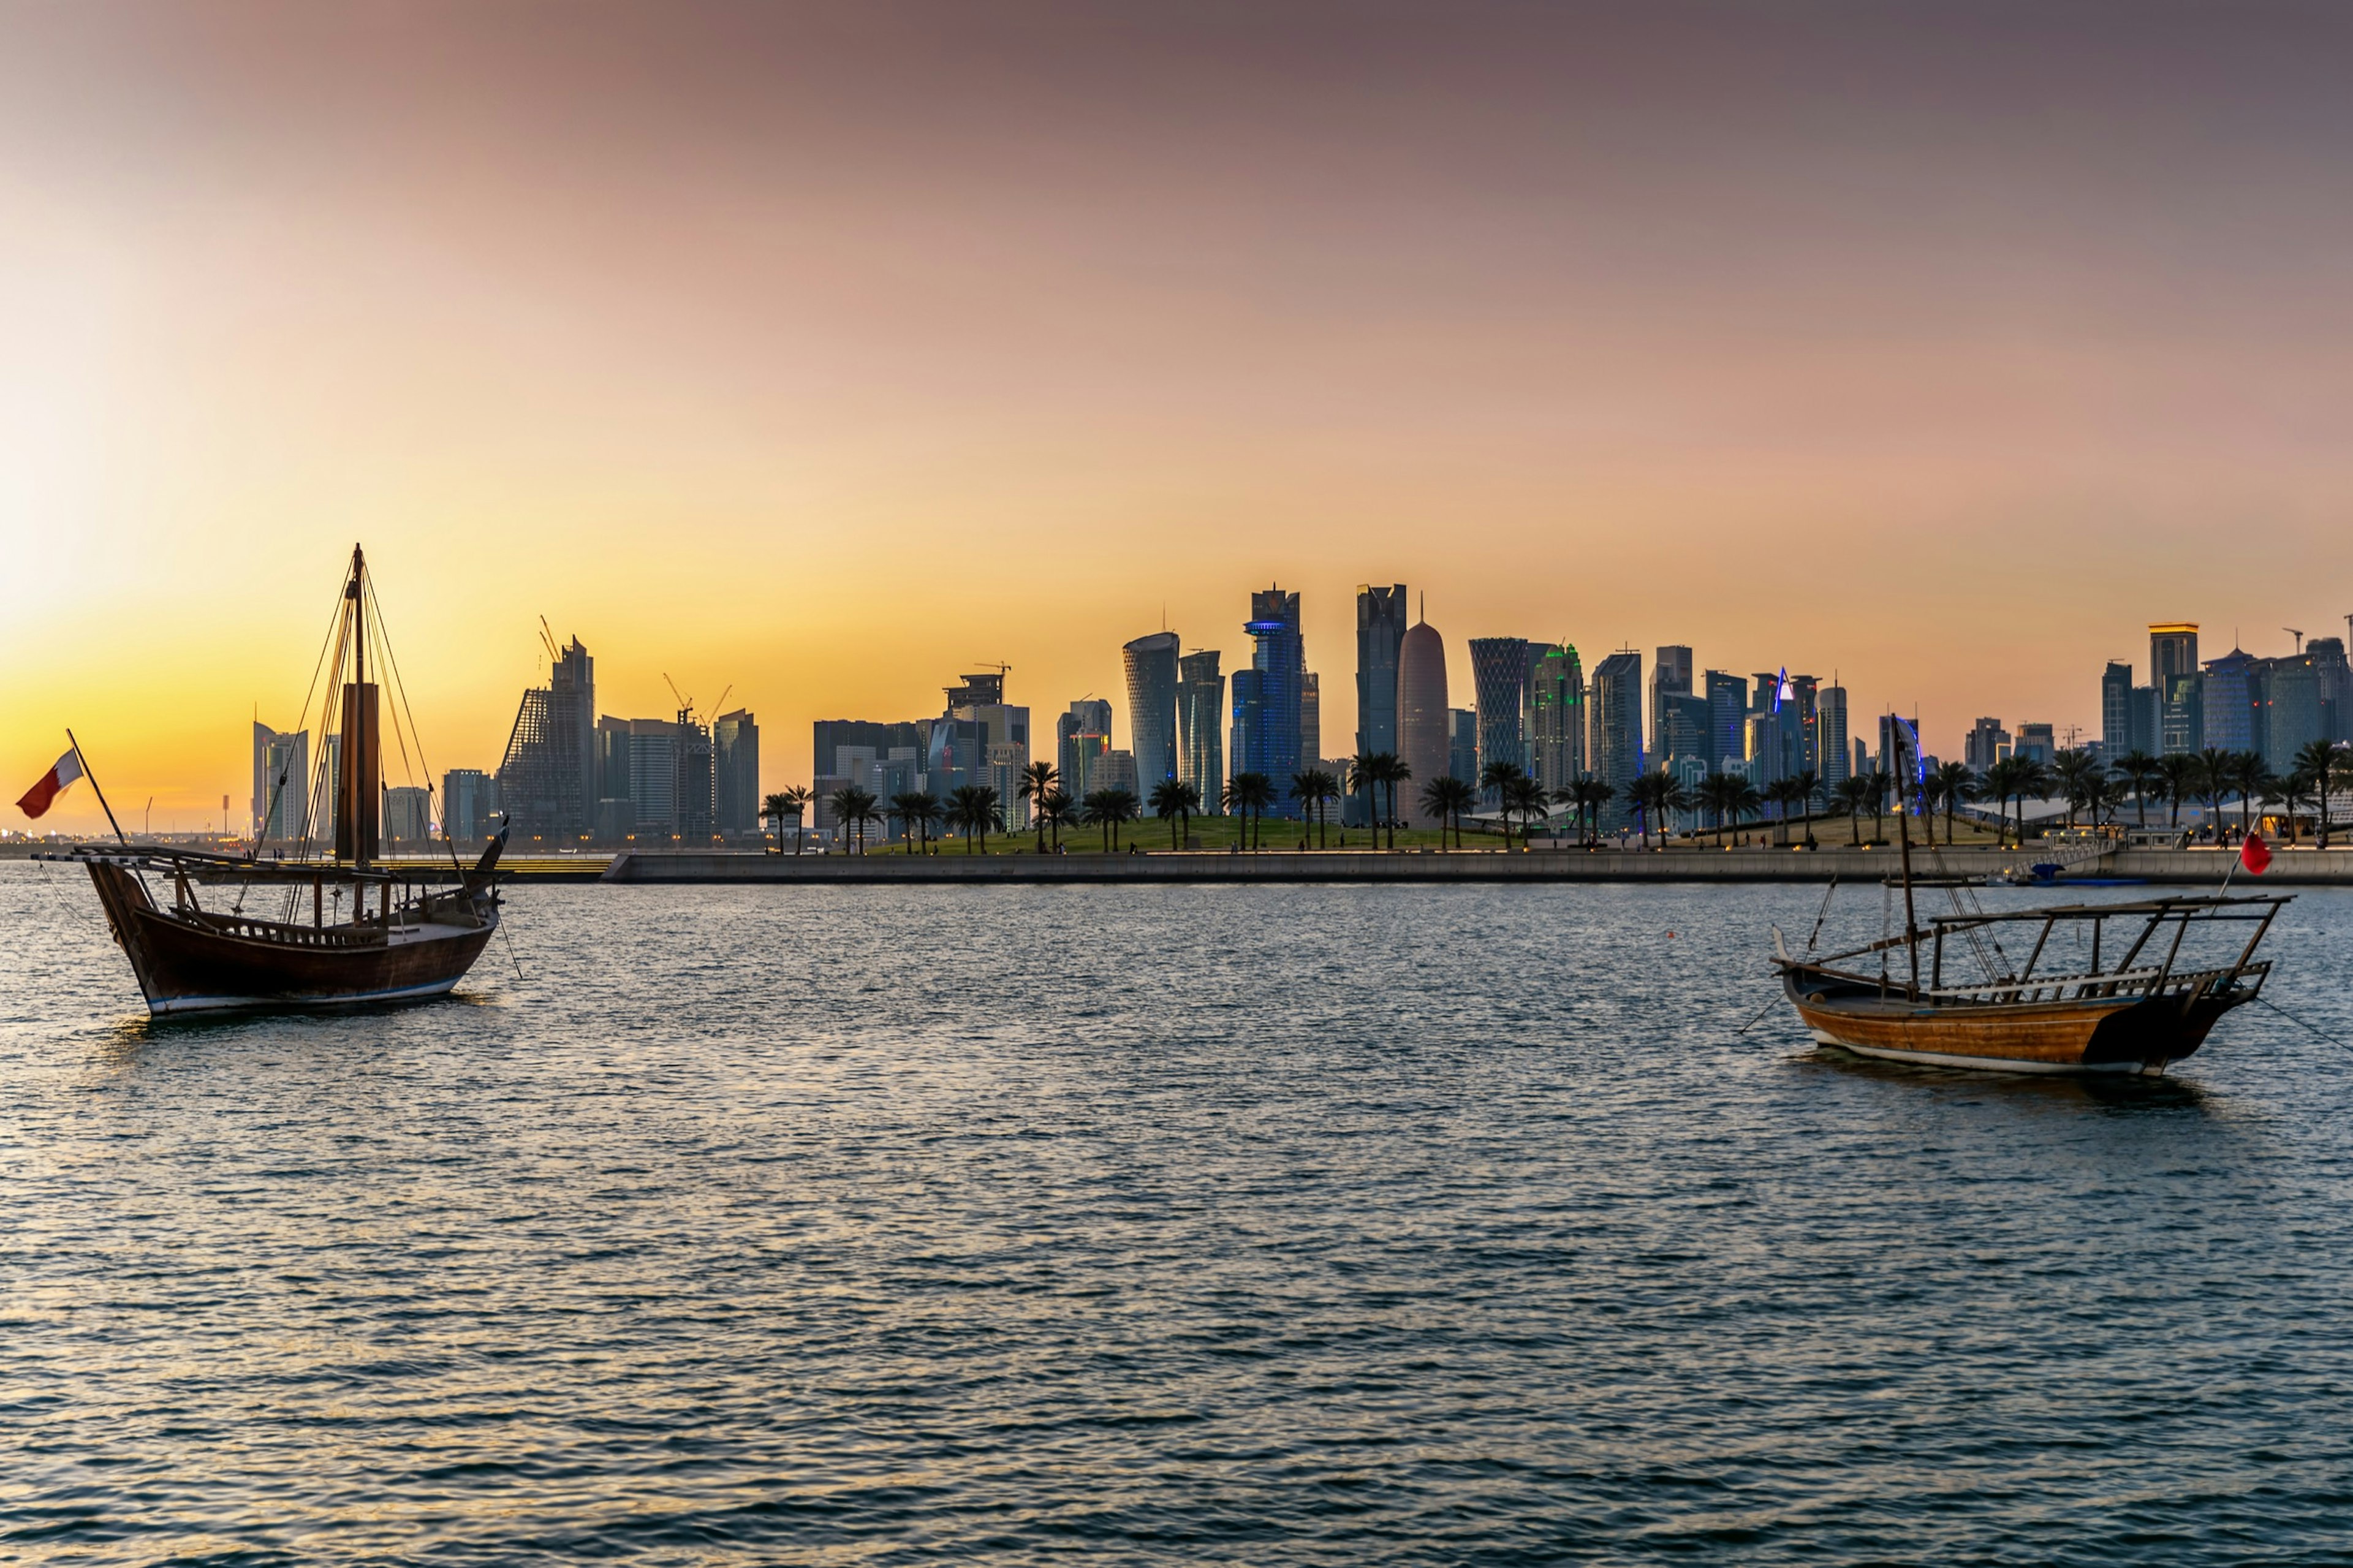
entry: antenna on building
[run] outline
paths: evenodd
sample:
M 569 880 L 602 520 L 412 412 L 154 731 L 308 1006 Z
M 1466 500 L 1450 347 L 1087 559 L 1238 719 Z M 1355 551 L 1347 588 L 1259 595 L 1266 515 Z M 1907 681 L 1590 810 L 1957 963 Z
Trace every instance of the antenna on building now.
M 2295 638 L 2295 652 L 2297 657 L 2301 657 L 2303 641 L 2306 634 L 2300 629 L 2290 627 L 2281 628 L 2287 631 Z

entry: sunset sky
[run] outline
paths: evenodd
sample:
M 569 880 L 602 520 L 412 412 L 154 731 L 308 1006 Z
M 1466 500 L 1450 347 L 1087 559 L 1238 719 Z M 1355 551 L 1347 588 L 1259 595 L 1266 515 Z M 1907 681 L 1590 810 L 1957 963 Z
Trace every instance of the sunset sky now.
M 664 679 L 760 716 L 769 788 L 808 779 L 811 719 L 926 717 L 957 674 L 1000 658 L 1039 721 L 1088 693 L 1124 705 L 1118 645 L 1164 624 L 1243 663 L 1249 589 L 1300 588 L 1332 755 L 1353 731 L 1354 585 L 1402 581 L 1426 595 L 1466 706 L 1470 637 L 1566 637 L 1586 653 L 1689 642 L 1702 667 L 1841 673 L 1857 717 L 1900 703 L 1948 757 L 1977 714 L 2095 727 L 2101 661 L 2147 663 L 2149 620 L 2201 621 L 2208 651 L 2286 652 L 2289 626 L 2343 635 L 2353 565 L 2353 9 L 2341 5 L 0 5 L 0 800 L 33 783 L 76 728 L 119 810 L 185 827 L 247 806 L 249 719 L 291 724 L 351 543 L 366 542 L 434 768 L 495 765 L 522 689 L 543 673 L 536 617 L 590 646 L 606 712 L 666 714 Z M 81 787 L 42 826 L 99 823 Z

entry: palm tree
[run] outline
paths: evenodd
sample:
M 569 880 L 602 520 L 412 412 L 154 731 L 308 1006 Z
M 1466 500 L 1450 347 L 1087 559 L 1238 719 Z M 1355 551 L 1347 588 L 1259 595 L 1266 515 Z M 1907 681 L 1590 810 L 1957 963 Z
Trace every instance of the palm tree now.
M 1584 773 L 1572 782 L 1559 793 L 1565 802 L 1576 805 L 1580 823 L 1590 822 L 1589 832 L 1585 840 L 1588 847 L 1599 841 L 1599 813 L 1619 794 L 1615 788 L 1591 773 Z
M 1866 775 L 1871 790 L 1871 800 L 1874 826 L 1873 837 L 1876 842 L 1883 837 L 1883 822 L 1888 805 L 1888 797 L 1896 786 L 1895 777 L 1882 769 Z
M 2242 802 L 2242 839 L 2251 829 L 2252 805 L 2259 802 L 2267 804 L 2277 799 L 2277 781 L 2259 752 L 2248 751 L 2234 753 L 2232 767 L 2232 784 Z
M 1475 804 L 1475 794 L 1467 783 L 1451 775 L 1444 775 L 1428 782 L 1421 790 L 1420 798 L 1424 812 L 1440 819 L 1441 829 L 1441 850 L 1445 847 L 1447 825 L 1452 824 L 1456 848 L 1461 847 L 1461 816 Z
M 2161 760 L 2136 748 L 2126 752 L 2110 764 L 2110 773 L 2128 784 L 2137 805 L 2138 826 L 2146 828 L 2146 805 L 2152 788 L 2161 782 L 2163 775 Z
M 902 826 L 902 833 L 907 844 L 907 854 L 917 853 L 918 824 L 923 820 L 923 813 L 927 805 L 935 810 L 937 805 L 930 796 L 912 792 L 903 792 L 890 797 L 888 816 L 898 818 Z
M 2023 802 L 2030 796 L 2041 800 L 2047 798 L 2056 783 L 2052 768 L 2031 756 L 2022 757 L 2012 756 L 2011 787 L 2018 803 L 2018 837 L 2021 848 L 2024 841 Z
M 1347 761 L 1345 786 L 1351 794 L 1363 794 L 1366 801 L 1366 822 L 1374 828 L 1375 847 L 1378 847 L 1380 765 L 1378 759 L 1388 754 L 1369 752 L 1361 752 Z
M 1046 795 L 1060 784 L 1060 774 L 1055 765 L 1041 760 L 1029 763 L 1021 770 L 1017 789 L 1017 798 L 1032 803 L 1033 822 L 1037 832 L 1037 853 L 1044 853 L 1046 825 L 1039 808 Z
M 1157 817 L 1170 824 L 1172 851 L 1179 847 L 1178 821 L 1183 818 L 1189 826 L 1189 813 L 1198 803 L 1198 792 L 1195 786 L 1171 779 L 1165 779 L 1154 786 L 1147 803 Z
M 1808 848 L 1816 847 L 1816 842 L 1811 831 L 1811 824 L 1814 805 L 1820 797 L 1822 786 L 1819 775 L 1811 770 L 1801 770 L 1793 776 L 1795 804 L 1800 807 L 1800 821 L 1804 830 L 1804 843 Z
M 769 793 L 763 797 L 761 814 L 764 818 L 773 819 L 776 826 L 777 843 L 777 852 L 781 853 L 785 816 L 797 815 L 788 804 L 785 793 Z
M 871 792 L 854 784 L 843 784 L 828 798 L 838 821 L 850 829 L 856 839 L 856 853 L 863 856 L 865 823 L 879 819 L 876 810 L 877 797 Z
M 1761 791 L 1761 799 L 1772 806 L 1776 816 L 1774 838 L 1777 846 L 1787 845 L 1787 829 L 1790 807 L 1799 800 L 1795 778 L 1786 776 L 1768 783 Z
M 1532 835 L 1535 819 L 1544 814 L 1550 795 L 1537 782 L 1523 773 L 1504 783 L 1502 789 L 1502 803 L 1504 810 L 1507 830 L 1511 816 L 1515 814 L 1522 817 L 1527 833 Z
M 1520 764 L 1506 760 L 1489 763 L 1482 770 L 1479 784 L 1482 795 L 1493 795 L 1500 804 L 1513 784 L 1527 776 Z M 1506 806 L 1502 812 L 1506 850 L 1511 845 L 1512 810 Z
M 1119 847 L 1119 832 L 1122 825 L 1141 816 L 1140 803 L 1133 793 L 1122 788 L 1109 788 L 1090 793 L 1085 798 L 1085 808 L 1089 822 L 1103 828 L 1106 851 L 1116 853 Z
M 1311 847 L 1322 796 L 1324 776 L 1316 770 L 1307 769 L 1295 773 L 1292 777 L 1287 794 L 1301 804 L 1302 840 L 1300 848 L 1303 851 Z
M 1873 786 L 1870 774 L 1852 774 L 1832 785 L 1831 793 L 1831 805 L 1851 816 L 1851 847 L 1860 847 L 1859 827 L 1860 818 L 1872 805 Z
M 1080 805 L 1070 793 L 1058 785 L 1040 799 L 1038 809 L 1051 831 L 1053 847 L 1060 852 L 1060 832 L 1061 827 L 1072 822 Z
M 2194 797 L 2207 804 L 2211 814 L 2217 844 L 2221 843 L 2227 837 L 2227 826 L 2222 818 L 2222 803 L 2234 789 L 2235 753 L 2218 748 L 2207 747 L 2197 753 Z
M 942 820 L 944 810 L 943 804 L 937 796 L 925 790 L 897 797 L 905 804 L 902 809 L 911 817 L 918 830 L 919 848 L 928 853 L 932 825 Z
M 1978 792 L 1976 777 L 1963 762 L 1942 763 L 1929 776 L 1932 801 L 1942 804 L 1947 826 L 1946 844 L 1949 847 L 1954 843 L 1955 819 L 1959 806 L 1976 798 Z
M 997 792 L 991 785 L 964 785 L 951 792 L 946 817 L 949 826 L 965 832 L 968 854 L 975 852 L 976 843 L 979 852 L 987 853 L 987 837 L 989 831 L 1003 827 Z
M 802 851 L 801 829 L 806 812 L 814 798 L 812 790 L 805 786 L 792 786 L 778 794 L 768 796 L 766 804 L 772 815 L 778 814 L 777 822 L 780 853 L 782 834 L 782 816 L 787 815 L 793 817 L 795 824 L 795 853 L 797 857 Z
M 2055 752 L 2051 765 L 2052 776 L 2066 804 L 2065 826 L 2071 830 L 2075 825 L 2075 814 L 2080 807 L 2094 804 L 2094 792 L 2104 772 L 2100 763 L 2087 750 L 2070 748 Z
M 2313 798 L 2313 780 L 2299 753 L 2288 773 L 2274 779 L 2274 797 L 2280 801 L 2285 810 L 2288 841 L 2292 847 L 2295 842 L 2298 830 L 2296 810 L 2298 805 Z
M 2327 803 L 2332 790 L 2353 783 L 2347 775 L 2348 761 L 2353 761 L 2334 741 L 2316 740 L 2300 748 L 2295 757 L 2291 779 L 2300 778 L 2307 795 L 2315 804 L 2318 847 L 2328 848 L 2329 822 Z
M 1258 823 L 1261 821 L 1264 810 L 1274 803 L 1276 797 L 1273 781 L 1263 774 L 1252 772 L 1235 773 L 1229 782 L 1225 794 L 1228 809 L 1242 817 L 1242 831 L 1248 835 L 1250 850 L 1259 848 Z
M 1395 752 L 1379 752 L 1373 756 L 1375 780 L 1387 790 L 1388 809 L 1382 820 L 1386 823 L 1387 848 L 1395 849 L 1394 837 L 1398 816 L 1398 786 L 1412 780 L 1412 770 Z
M 2188 753 L 2170 753 L 2158 758 L 2163 797 L 2169 805 L 2169 826 L 2178 828 L 2181 805 L 2195 802 L 2198 796 L 2199 758 Z

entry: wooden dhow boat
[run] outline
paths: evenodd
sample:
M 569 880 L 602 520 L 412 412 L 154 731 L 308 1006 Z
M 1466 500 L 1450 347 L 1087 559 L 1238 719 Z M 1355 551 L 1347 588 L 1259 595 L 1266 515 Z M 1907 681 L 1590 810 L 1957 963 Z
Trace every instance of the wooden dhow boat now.
M 390 664 L 390 651 L 368 620 L 374 595 L 363 552 L 355 545 L 337 620 L 320 664 L 330 678 L 319 732 L 336 738 L 304 781 L 290 756 L 281 766 L 260 814 L 263 824 L 289 823 L 277 859 L 132 843 L 118 826 L 113 846 L 80 846 L 47 858 L 83 864 L 153 1015 L 239 1009 L 311 1007 L 408 1000 L 444 994 L 469 971 L 501 923 L 496 868 L 507 837 L 502 828 L 473 863 L 387 866 L 378 857 L 382 783 L 379 687 L 370 677 L 371 642 L 381 649 L 380 668 Z M 218 907 L 205 908 L 198 888 L 213 889 Z M 71 754 L 97 789 L 77 742 Z M 314 838 L 312 825 L 323 819 L 332 826 Z
M 2157 1073 L 2198 1051 L 2222 1016 L 2258 998 L 2271 970 L 2256 951 L 2288 896 L 2186 896 L 1988 911 L 1950 879 L 1940 884 L 1953 902 L 1952 911 L 1919 920 L 1905 809 L 1899 809 L 1904 930 L 1863 946 L 1818 958 L 1791 955 L 1779 931 L 1774 932 L 1775 962 L 1787 996 L 1815 1041 L 1866 1057 L 1950 1068 L 2027 1073 Z M 1974 983 L 1948 983 L 1947 959 L 1977 968 Z M 2021 963 L 2002 944 L 2004 932 L 2032 940 Z

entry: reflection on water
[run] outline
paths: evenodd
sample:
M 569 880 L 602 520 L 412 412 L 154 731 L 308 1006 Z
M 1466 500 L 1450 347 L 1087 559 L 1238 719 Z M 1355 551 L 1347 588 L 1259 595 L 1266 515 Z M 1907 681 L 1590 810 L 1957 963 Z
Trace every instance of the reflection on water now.
M 655 1562 L 1169 1561 L 1413 1563 L 1736 1555 L 1743 1560 L 2311 1562 L 2338 1551 L 2353 1466 L 2337 1406 L 2352 1371 L 2345 1052 L 2247 1008 L 2165 1079 L 1991 1078 L 1819 1053 L 1779 1010 L 1734 1034 L 1770 997 L 1767 928 L 1811 929 L 1818 889 L 516 889 L 517 974 L 493 952 L 457 999 L 404 1008 L 147 1023 L 83 890 L 0 865 L 0 1172 L 10 1194 L 0 1315 L 0 1557 L 12 1561 L 533 1562 L 606 1554 Z M 2304 899 L 2278 933 L 2281 997 L 2335 1041 L 2353 1035 L 2338 973 L 2353 899 Z M 1872 933 L 1876 900 L 1832 910 L 1825 942 Z

